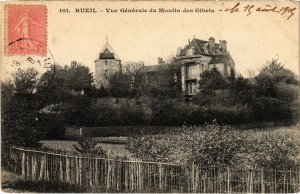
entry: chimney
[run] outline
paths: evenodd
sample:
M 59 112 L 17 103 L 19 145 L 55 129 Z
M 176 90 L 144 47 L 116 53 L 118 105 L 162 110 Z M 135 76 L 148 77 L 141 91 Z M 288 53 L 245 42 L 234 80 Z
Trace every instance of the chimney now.
M 158 57 L 158 65 L 165 65 L 165 61 L 160 57 Z
M 221 48 L 221 52 L 223 53 L 227 53 L 227 42 L 224 40 L 222 40 L 220 44 Z
M 209 49 L 214 55 L 215 51 L 215 39 L 212 37 L 210 37 L 209 40 Z
M 177 50 L 176 56 L 179 56 L 182 50 L 182 48 L 180 46 Z

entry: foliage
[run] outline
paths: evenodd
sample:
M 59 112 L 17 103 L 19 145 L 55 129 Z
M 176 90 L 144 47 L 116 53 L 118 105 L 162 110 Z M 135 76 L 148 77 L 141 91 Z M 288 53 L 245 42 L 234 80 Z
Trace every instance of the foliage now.
M 74 192 L 83 193 L 88 191 L 84 189 L 83 189 L 76 185 L 63 183 L 57 180 L 58 181 L 51 181 L 53 182 L 40 180 L 39 181 L 23 180 L 13 180 L 15 181 L 9 183 L 7 186 L 9 191 L 14 190 L 14 192 L 24 192 L 43 193 L 69 193 Z M 5 189 L 5 187 L 2 188 Z
M 130 90 L 130 81 L 131 83 L 130 76 L 127 74 L 125 74 L 119 71 L 113 74 L 113 75 L 109 77 L 109 91 L 111 96 L 116 97 L 125 97 L 129 96 Z
M 260 136 L 251 138 L 253 142 L 250 145 L 251 152 L 249 156 L 250 164 L 254 164 L 259 167 L 274 168 L 282 167 L 289 168 L 295 167 L 297 165 L 297 161 L 295 159 L 298 155 L 300 150 L 300 146 L 299 142 L 295 141 L 295 140 L 291 134 L 286 134 L 276 133 L 272 134 L 266 133 Z
M 95 89 L 92 84 L 93 82 L 93 77 L 88 67 L 85 66 L 78 62 L 72 61 L 70 66 L 66 66 L 62 67 L 63 66 L 56 65 L 42 75 L 40 83 L 37 87 L 37 91 L 43 91 L 37 96 L 46 102 L 42 105 L 54 104 L 65 101 L 65 99 L 74 94 L 83 92 L 90 95 L 96 93 Z M 49 84 L 49 80 L 51 81 Z
M 142 159 L 169 162 L 186 163 L 193 162 L 200 165 L 209 166 L 230 166 L 246 168 L 263 167 L 269 168 L 294 167 L 298 165 L 296 159 L 299 153 L 299 143 L 293 138 L 293 134 L 278 134 L 280 133 L 257 135 L 257 133 L 232 129 L 227 126 L 222 126 L 213 121 L 213 123 L 198 127 L 183 127 L 164 135 L 144 135 L 129 138 L 129 142 L 127 148 L 137 157 Z
M 172 139 L 171 137 L 167 138 L 166 136 L 160 136 L 162 137 L 151 135 L 145 135 L 147 136 L 135 137 L 130 137 L 129 139 L 129 143 L 125 145 L 127 146 L 126 147 L 130 152 L 134 153 L 134 156 L 142 159 L 148 161 L 154 160 L 155 161 L 165 162 L 176 161 L 174 157 L 177 157 L 174 154 L 176 148 L 176 139 Z
M 200 89 L 208 91 L 215 90 L 224 89 L 228 87 L 227 81 L 226 80 L 218 70 L 217 68 L 212 68 L 214 69 L 204 71 L 201 75 L 201 79 L 199 81 L 199 85 Z
M 120 99 L 112 98 L 103 98 L 93 101 L 89 110 L 90 113 L 86 115 L 91 115 L 91 118 L 89 118 L 90 123 L 88 123 L 93 125 L 91 126 L 101 126 L 124 125 L 140 125 L 144 122 L 142 109 L 135 99 L 126 99 L 118 98 Z
M 138 157 L 143 159 L 163 161 L 166 162 L 179 162 L 177 163 L 193 162 L 198 164 L 211 166 L 212 165 L 237 165 L 241 157 L 240 153 L 245 152 L 245 147 L 246 143 L 244 134 L 219 125 L 215 121 L 211 124 L 207 124 L 202 127 L 185 127 L 178 129 L 176 133 L 163 135 L 161 136 L 147 135 L 139 137 L 130 138 L 127 148 Z
M 73 125 L 77 125 L 77 126 L 89 124 L 88 123 L 91 121 L 88 117 L 90 113 L 90 109 L 91 103 L 90 98 L 84 95 L 71 95 L 67 98 L 65 99 L 63 112 L 64 114 L 64 118 L 67 122 L 68 124 Z
M 9 154 L 9 148 L 14 145 L 23 146 L 37 146 L 39 139 L 43 136 L 43 132 L 41 129 L 42 126 L 40 122 L 39 115 L 35 98 L 36 87 L 37 81 L 37 71 L 31 68 L 24 70 L 19 69 L 14 76 L 14 82 L 1 82 L 1 96 L 2 100 L 1 103 L 2 125 L 1 133 L 2 137 L 2 155 L 3 163 L 8 162 L 3 160 L 7 159 L 6 158 L 5 154 Z
M 75 150 L 80 153 L 85 154 L 90 154 L 97 155 L 99 157 L 106 157 L 107 155 L 107 154 L 101 147 L 97 147 L 98 142 L 93 140 L 92 138 L 82 138 L 77 141 L 78 145 L 77 144 L 73 144 Z
M 227 127 L 222 127 L 215 122 L 217 121 L 213 121 L 212 124 L 206 124 L 203 129 L 197 128 L 193 130 L 189 129 L 187 130 L 183 130 L 183 133 L 178 140 L 184 142 L 185 146 L 182 148 L 184 153 L 189 153 L 188 160 L 190 162 L 194 162 L 206 166 L 218 165 L 233 166 L 238 165 L 241 159 L 241 153 L 246 152 L 247 141 L 245 141 L 246 137 L 245 133 L 236 131 L 231 129 Z
M 278 58 L 276 58 L 269 61 L 268 60 L 262 69 L 261 69 L 259 74 L 256 79 L 260 79 L 264 77 L 262 76 L 266 76 L 268 77 L 276 83 L 285 82 L 283 83 L 292 84 L 298 85 L 299 83 L 299 82 L 296 78 L 295 74 L 291 71 L 287 69 L 280 63 Z

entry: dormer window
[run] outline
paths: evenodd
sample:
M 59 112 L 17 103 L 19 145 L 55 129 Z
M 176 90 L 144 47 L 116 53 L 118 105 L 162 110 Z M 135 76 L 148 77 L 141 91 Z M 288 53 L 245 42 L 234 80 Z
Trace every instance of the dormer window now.
M 190 56 L 194 55 L 195 51 L 195 48 L 193 47 L 189 47 L 191 48 L 187 49 L 186 54 L 186 56 Z

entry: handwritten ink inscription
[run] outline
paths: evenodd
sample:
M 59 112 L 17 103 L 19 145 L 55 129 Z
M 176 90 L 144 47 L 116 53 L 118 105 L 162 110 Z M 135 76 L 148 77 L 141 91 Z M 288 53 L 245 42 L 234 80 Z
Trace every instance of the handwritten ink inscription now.
M 243 12 L 247 14 L 247 16 L 251 15 L 254 12 L 270 12 L 279 14 L 285 16 L 287 16 L 287 20 L 288 20 L 293 16 L 296 14 L 294 13 L 297 8 L 296 7 L 282 6 L 283 7 L 274 6 L 267 4 L 263 6 L 256 6 L 252 4 L 249 4 L 245 6 L 243 6 L 239 3 L 237 3 L 232 7 L 226 8 L 225 11 L 226 12 L 232 13 Z M 221 11 L 223 11 L 222 9 Z

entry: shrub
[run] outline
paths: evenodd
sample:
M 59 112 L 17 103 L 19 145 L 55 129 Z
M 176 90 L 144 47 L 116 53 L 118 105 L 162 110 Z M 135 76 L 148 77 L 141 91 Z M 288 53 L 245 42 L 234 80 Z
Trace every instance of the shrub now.
M 255 165 L 259 167 L 274 168 L 286 167 L 287 168 L 296 167 L 297 163 L 296 157 L 298 156 L 299 152 L 300 145 L 293 138 L 291 134 L 283 134 L 277 133 L 273 134 L 265 133 L 260 136 L 252 137 L 252 141 L 249 145 L 250 149 L 252 150 L 249 156 L 250 164 Z
M 240 153 L 245 151 L 246 142 L 244 133 L 234 131 L 220 126 L 214 121 L 213 124 L 207 125 L 203 127 L 184 127 L 176 131 L 176 133 L 159 136 L 148 135 L 140 137 L 130 138 L 127 147 L 137 157 L 148 160 L 155 160 L 181 163 L 188 162 L 193 162 L 204 165 L 236 165 L 241 157 Z
M 248 106 L 244 105 L 236 104 L 237 105 L 227 106 L 219 105 L 215 105 L 208 107 L 206 111 L 210 116 L 211 119 L 216 119 L 219 123 L 230 124 L 240 124 L 250 122 L 253 120 L 252 112 L 250 108 Z
M 183 127 L 163 135 L 148 135 L 131 137 L 127 145 L 127 149 L 133 153 L 137 157 L 146 160 L 151 160 L 175 163 L 186 163 L 193 162 L 200 165 L 209 166 L 231 166 L 244 168 L 263 167 L 269 168 L 294 167 L 300 162 L 297 159 L 299 151 L 299 144 L 292 137 L 292 135 L 284 134 L 264 134 L 259 136 L 248 131 L 239 131 L 226 126 L 220 126 L 215 121 L 211 124 L 207 124 L 201 127 Z
M 127 149 L 134 154 L 134 156 L 142 159 L 147 161 L 151 160 L 163 162 L 170 162 L 170 161 L 174 162 L 175 160 L 176 155 L 173 154 L 176 152 L 177 145 L 176 144 L 176 139 L 170 138 L 168 138 L 165 136 L 146 135 L 146 136 L 135 137 L 131 137 L 129 138 L 129 142 L 126 146 Z
M 78 152 L 82 154 L 87 154 L 85 153 L 97 155 L 99 157 L 107 157 L 107 153 L 102 148 L 97 146 L 98 142 L 93 140 L 92 138 L 83 138 L 77 141 L 78 145 L 77 144 L 73 144 L 74 149 Z
M 194 162 L 198 164 L 210 166 L 215 165 L 220 165 L 231 166 L 238 165 L 241 159 L 241 153 L 244 153 L 246 151 L 245 147 L 247 143 L 244 132 L 240 132 L 233 130 L 228 127 L 223 127 L 219 125 L 215 121 L 211 124 L 207 124 L 201 128 L 192 128 L 187 130 L 183 130 L 183 134 L 179 137 L 179 141 L 184 142 L 185 146 L 182 147 L 184 153 L 189 153 L 187 159 L 190 162 Z

